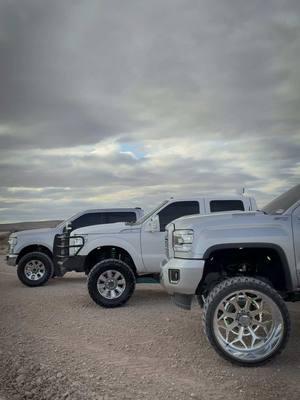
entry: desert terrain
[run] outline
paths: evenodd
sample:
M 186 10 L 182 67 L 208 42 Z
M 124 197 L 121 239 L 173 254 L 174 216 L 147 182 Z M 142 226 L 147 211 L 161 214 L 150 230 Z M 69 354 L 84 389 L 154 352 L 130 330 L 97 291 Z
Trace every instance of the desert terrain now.
M 274 361 L 261 368 L 242 368 L 231 365 L 219 358 L 208 344 L 201 327 L 201 309 L 195 304 L 191 312 L 178 309 L 158 284 L 140 284 L 132 298 L 126 306 L 112 310 L 101 308 L 94 304 L 87 293 L 85 275 L 72 273 L 62 278 L 54 279 L 44 287 L 34 288 L 25 287 L 18 281 L 15 268 L 6 265 L 4 254 L 6 247 L 6 234 L 1 234 L 0 285 L 0 400 L 54 399 L 85 400 L 136 399 L 179 399 L 231 399 L 286 399 L 300 399 L 300 304 L 289 304 L 292 322 L 292 333 L 287 349 Z

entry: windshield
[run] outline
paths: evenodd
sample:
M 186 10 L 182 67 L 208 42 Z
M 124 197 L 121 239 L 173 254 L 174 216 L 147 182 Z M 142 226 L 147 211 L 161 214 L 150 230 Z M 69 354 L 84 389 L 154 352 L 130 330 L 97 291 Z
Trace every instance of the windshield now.
M 128 222 L 125 224 L 130 225 L 139 225 L 143 223 L 149 218 L 157 211 L 166 204 L 168 203 L 168 200 L 166 200 L 159 204 L 159 206 L 142 217 L 135 222 Z
M 265 206 L 262 210 L 262 211 L 267 213 L 270 214 L 282 214 L 286 211 L 294 204 L 298 201 L 300 200 L 300 184 L 292 188 L 275 199 Z

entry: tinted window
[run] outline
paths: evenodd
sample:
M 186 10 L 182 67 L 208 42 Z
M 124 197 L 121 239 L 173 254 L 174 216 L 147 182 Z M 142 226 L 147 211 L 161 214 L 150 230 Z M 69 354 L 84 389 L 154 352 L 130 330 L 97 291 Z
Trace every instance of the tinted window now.
M 159 212 L 160 227 L 160 231 L 164 231 L 166 226 L 167 225 L 174 220 L 183 216 L 195 214 L 200 214 L 199 203 L 195 201 L 184 201 L 182 202 L 176 202 L 169 205 Z
M 136 220 L 136 214 L 133 212 L 116 212 L 112 213 L 108 212 L 104 214 L 104 219 L 105 223 L 127 222 L 135 222 Z
M 210 208 L 211 212 L 222 212 L 238 210 L 244 211 L 244 205 L 242 201 L 240 200 L 212 200 L 214 201 L 210 201 Z
M 102 218 L 103 213 L 89 213 L 82 215 L 72 222 L 72 229 L 74 230 L 82 227 L 100 224 L 104 223 L 103 222 L 103 216 Z
M 270 214 L 281 214 L 287 210 L 294 204 L 298 201 L 300 200 L 300 184 L 299 184 L 281 195 L 264 207 L 262 210 Z

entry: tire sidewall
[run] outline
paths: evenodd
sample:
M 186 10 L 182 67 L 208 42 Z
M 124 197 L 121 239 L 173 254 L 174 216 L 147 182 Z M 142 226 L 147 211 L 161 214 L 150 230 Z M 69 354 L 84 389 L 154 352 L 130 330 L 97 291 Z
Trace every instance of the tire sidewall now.
M 35 287 L 44 285 L 51 277 L 53 273 L 54 269 L 53 263 L 49 256 L 43 253 L 39 252 L 33 252 L 25 255 L 21 258 L 18 264 L 17 271 L 18 277 L 21 282 L 27 286 L 31 287 Z M 44 264 L 46 271 L 43 277 L 38 280 L 34 281 L 27 278 L 24 271 L 26 264 L 31 260 L 39 260 Z
M 285 303 L 278 293 L 272 288 L 264 282 L 253 278 L 250 282 L 236 282 L 223 288 L 219 292 L 217 287 L 214 288 L 208 298 L 204 308 L 204 327 L 206 335 L 209 341 L 220 355 L 224 358 L 232 362 L 241 366 L 257 366 L 266 363 L 282 351 L 286 344 L 290 333 L 290 323 L 289 314 Z M 280 311 L 283 321 L 283 333 L 280 342 L 277 344 L 276 349 L 266 356 L 258 360 L 242 360 L 234 357 L 225 351 L 219 343 L 215 335 L 214 326 L 214 317 L 216 308 L 220 303 L 221 301 L 232 293 L 239 290 L 246 290 L 246 289 L 260 292 L 271 299 L 277 306 Z M 222 286 L 222 282 L 221 284 L 216 286 Z
M 120 306 L 124 304 L 129 300 L 133 293 L 135 288 L 135 278 L 134 274 L 128 265 L 124 262 L 117 260 L 112 259 L 102 261 L 95 265 L 90 272 L 88 278 L 88 289 L 90 296 L 94 301 L 97 304 L 103 307 L 112 308 Z M 126 286 L 124 292 L 118 298 L 112 299 L 108 299 L 101 295 L 98 289 L 97 284 L 99 276 L 108 270 L 114 270 L 119 272 L 123 275 L 126 282 Z

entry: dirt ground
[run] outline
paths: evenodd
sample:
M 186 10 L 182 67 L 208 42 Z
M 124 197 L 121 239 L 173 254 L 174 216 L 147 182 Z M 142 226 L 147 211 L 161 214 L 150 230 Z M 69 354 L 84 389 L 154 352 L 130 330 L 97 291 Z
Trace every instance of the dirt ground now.
M 138 285 L 136 292 L 126 307 L 110 310 L 101 308 L 93 303 L 87 293 L 85 275 L 72 273 L 63 278 L 55 279 L 45 287 L 35 288 L 24 287 L 18 280 L 15 269 L 6 265 L 1 255 L 0 275 L 0 400 L 31 399 L 73 399 L 77 400 L 94 399 L 102 400 L 121 399 L 234 399 L 300 399 L 300 303 L 289 305 L 292 322 L 292 335 L 286 350 L 272 363 L 260 368 L 241 368 L 233 366 L 219 358 L 207 343 L 201 328 L 201 311 L 196 304 L 191 312 L 178 309 L 159 285 Z

